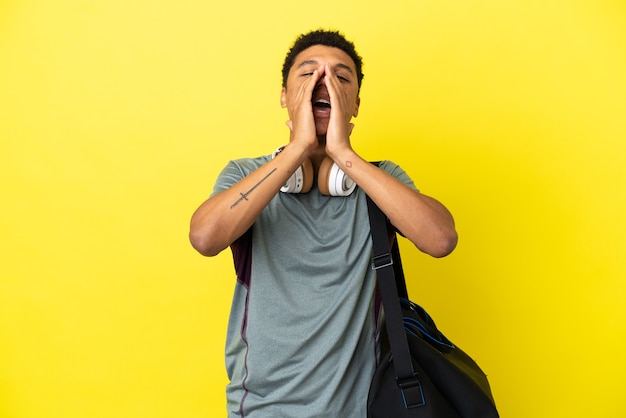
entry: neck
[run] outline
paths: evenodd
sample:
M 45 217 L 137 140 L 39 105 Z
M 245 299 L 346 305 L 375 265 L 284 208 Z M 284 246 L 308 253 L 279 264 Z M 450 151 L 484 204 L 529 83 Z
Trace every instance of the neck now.
M 317 172 L 322 161 L 327 155 L 325 150 L 326 138 L 325 136 L 318 136 L 318 147 L 311 153 L 310 158 L 314 168 L 315 172 Z

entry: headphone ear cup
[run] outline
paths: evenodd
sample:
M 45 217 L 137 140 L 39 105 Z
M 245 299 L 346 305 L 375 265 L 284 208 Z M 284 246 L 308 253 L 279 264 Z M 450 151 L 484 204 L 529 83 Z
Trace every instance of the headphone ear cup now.
M 311 190 L 313 183 L 314 176 L 312 163 L 310 159 L 306 159 L 301 166 L 297 168 L 295 172 L 290 177 L 285 184 L 281 187 L 280 191 L 286 193 L 306 193 Z M 272 155 L 272 159 L 274 158 L 283 150 L 284 146 L 277 149 Z
M 310 160 L 306 159 L 301 166 L 296 169 L 296 170 L 281 188 L 281 192 L 288 193 L 306 193 L 310 191 L 312 187 L 314 177 L 312 164 Z
M 327 157 L 321 162 L 318 174 L 318 188 L 322 194 L 330 196 L 348 196 L 353 192 L 356 187 L 356 183 L 345 174 L 331 159 Z
M 311 160 L 307 158 L 303 163 L 301 167 L 303 180 L 302 181 L 302 186 L 301 193 L 308 193 L 311 189 L 313 184 L 314 176 L 313 166 Z
M 329 158 L 324 158 L 320 166 L 318 173 L 318 187 L 321 193 L 324 195 L 330 196 L 329 181 L 330 173 L 332 166 L 335 163 Z

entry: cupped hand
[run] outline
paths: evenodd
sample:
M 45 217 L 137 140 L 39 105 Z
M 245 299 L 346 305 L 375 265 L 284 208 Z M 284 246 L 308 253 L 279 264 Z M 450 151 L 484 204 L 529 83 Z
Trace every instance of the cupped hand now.
M 327 63 L 325 67 L 326 77 L 323 79 L 329 93 L 331 105 L 331 113 L 326 138 L 326 151 L 331 156 L 343 149 L 347 148 L 351 148 L 350 139 L 354 124 L 350 122 L 353 116 L 356 116 L 358 106 L 357 99 L 352 91 L 343 87 L 341 79 L 335 75 Z
M 290 130 L 291 142 L 299 142 L 307 144 L 310 147 L 314 147 L 318 144 L 312 104 L 311 100 L 313 92 L 317 83 L 324 73 L 324 68 L 320 67 L 311 74 L 303 83 L 298 86 L 297 90 L 286 95 L 287 99 L 286 107 L 287 107 L 290 119 L 286 123 Z

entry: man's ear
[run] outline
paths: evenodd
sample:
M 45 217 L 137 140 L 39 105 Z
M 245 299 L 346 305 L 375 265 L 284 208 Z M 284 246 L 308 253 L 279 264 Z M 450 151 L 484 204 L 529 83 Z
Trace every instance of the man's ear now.
M 281 91 L 281 99 L 280 97 L 281 106 L 282 108 L 286 108 L 287 106 L 286 89 L 283 87 Z
M 355 108 L 354 110 L 353 117 L 357 117 L 358 116 L 358 112 L 360 104 L 360 97 L 357 97 L 356 102 Z

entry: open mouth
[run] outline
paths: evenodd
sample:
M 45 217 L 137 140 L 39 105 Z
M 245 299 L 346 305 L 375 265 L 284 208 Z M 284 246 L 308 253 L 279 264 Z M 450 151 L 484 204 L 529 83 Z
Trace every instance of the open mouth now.
M 313 102 L 313 107 L 318 108 L 330 109 L 331 107 L 331 105 L 329 101 L 324 99 L 318 99 Z

